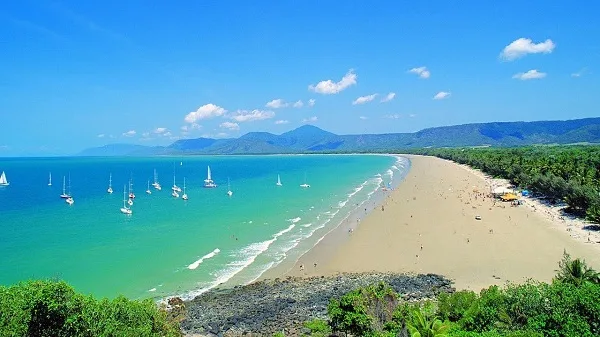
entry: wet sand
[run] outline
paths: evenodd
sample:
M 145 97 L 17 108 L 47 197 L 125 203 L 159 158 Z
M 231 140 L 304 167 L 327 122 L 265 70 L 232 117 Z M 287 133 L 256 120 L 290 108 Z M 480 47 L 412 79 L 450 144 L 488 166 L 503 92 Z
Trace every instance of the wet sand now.
M 405 180 L 385 197 L 383 203 L 362 220 L 354 224 L 343 224 L 329 234 L 312 249 L 300 258 L 292 269 L 286 272 L 283 276 L 327 276 L 345 272 L 369 272 L 434 273 L 443 275 L 455 281 L 456 288 L 476 290 L 495 284 L 501 285 L 508 281 L 521 282 L 527 279 L 551 281 L 565 248 L 573 257 L 583 257 L 593 268 L 600 269 L 600 244 L 573 239 L 565 225 L 525 206 L 511 207 L 510 203 L 499 202 L 483 195 L 490 191 L 489 183 L 480 175 L 452 162 L 430 157 L 408 156 L 412 163 L 412 167 Z

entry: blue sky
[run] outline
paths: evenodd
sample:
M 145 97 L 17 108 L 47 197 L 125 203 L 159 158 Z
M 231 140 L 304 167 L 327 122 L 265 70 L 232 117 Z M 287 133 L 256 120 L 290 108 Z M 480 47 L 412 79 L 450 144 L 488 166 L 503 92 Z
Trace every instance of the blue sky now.
M 179 138 L 214 137 L 235 137 L 251 131 L 269 131 L 277 134 L 308 123 L 339 134 L 362 133 L 411 132 L 428 127 L 476 122 L 579 118 L 598 116 L 600 56 L 600 4 L 593 1 L 301 1 L 111 1 L 22 1 L 6 2 L 0 10 L 0 155 L 69 154 L 88 147 L 114 143 L 165 145 Z

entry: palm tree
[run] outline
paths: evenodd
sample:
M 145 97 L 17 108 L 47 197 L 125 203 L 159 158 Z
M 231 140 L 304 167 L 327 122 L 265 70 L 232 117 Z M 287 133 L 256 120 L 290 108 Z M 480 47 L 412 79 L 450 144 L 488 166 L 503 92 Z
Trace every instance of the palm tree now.
M 419 308 L 415 308 L 411 313 L 410 321 L 408 324 L 408 328 L 411 337 L 448 337 L 447 332 L 450 327 L 448 324 L 444 324 L 440 319 L 433 315 L 424 315 Z
M 587 266 L 586 262 L 578 258 L 573 260 L 565 250 L 563 254 L 563 259 L 559 263 L 559 267 L 555 280 L 576 285 L 578 286 L 586 282 L 590 282 L 596 284 L 600 284 L 600 274 L 593 269 Z

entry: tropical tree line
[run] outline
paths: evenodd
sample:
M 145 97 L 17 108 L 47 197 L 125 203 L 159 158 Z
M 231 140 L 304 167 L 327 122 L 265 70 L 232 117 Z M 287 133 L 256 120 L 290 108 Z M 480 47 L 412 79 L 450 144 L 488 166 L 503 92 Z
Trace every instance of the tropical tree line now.
M 584 216 L 591 221 L 600 223 L 600 146 L 535 146 L 518 148 L 462 148 L 419 149 L 408 152 L 415 154 L 428 155 L 450 160 L 476 168 L 492 176 L 507 179 L 520 188 L 528 189 L 547 198 L 552 202 L 564 201 L 568 206 L 567 211 L 580 216 Z
M 600 274 L 587 266 L 585 262 L 579 259 L 573 259 L 565 252 L 556 275 L 551 283 L 528 282 L 521 285 L 508 285 L 503 288 L 493 286 L 483 290 L 478 294 L 471 291 L 460 291 L 450 294 L 441 292 L 436 299 L 417 303 L 403 301 L 388 285 L 382 283 L 354 290 L 337 299 L 332 299 L 328 307 L 329 321 L 314 320 L 304 325 L 317 337 L 327 336 L 333 333 L 356 336 L 452 337 L 497 337 L 502 336 L 523 337 L 554 336 L 583 337 L 600 336 Z

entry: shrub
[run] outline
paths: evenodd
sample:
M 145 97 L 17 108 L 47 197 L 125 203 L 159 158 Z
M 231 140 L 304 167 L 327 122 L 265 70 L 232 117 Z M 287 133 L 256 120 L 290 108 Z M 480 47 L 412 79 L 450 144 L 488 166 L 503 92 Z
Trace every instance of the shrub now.
M 90 296 L 79 295 L 66 282 L 44 281 L 28 281 L 9 287 L 0 287 L 0 336 L 149 336 L 181 336 L 180 331 L 176 323 L 168 321 L 166 312 L 159 309 L 152 300 L 132 301 L 120 296 L 113 300 L 104 299 L 99 301 Z
M 452 322 L 457 322 L 463 318 L 465 314 L 473 305 L 477 299 L 477 295 L 471 291 L 463 290 L 450 294 L 443 292 L 438 297 L 438 314 L 442 320 L 448 320 Z
M 340 331 L 349 332 L 355 335 L 360 336 L 383 331 L 386 323 L 391 320 L 395 309 L 397 305 L 397 295 L 390 286 L 382 282 L 379 284 L 357 289 L 348 293 L 338 300 L 332 300 L 328 307 L 328 312 L 330 319 L 330 324 L 333 331 Z
M 319 319 L 313 319 L 315 320 L 308 321 L 304 323 L 304 327 L 308 328 L 311 332 L 311 336 L 319 337 L 322 336 L 327 336 L 332 332 L 330 327 L 327 322 L 327 321 Z

